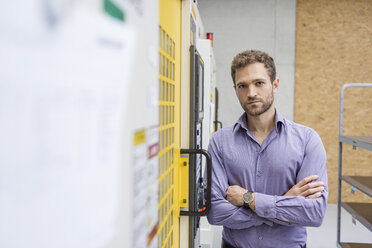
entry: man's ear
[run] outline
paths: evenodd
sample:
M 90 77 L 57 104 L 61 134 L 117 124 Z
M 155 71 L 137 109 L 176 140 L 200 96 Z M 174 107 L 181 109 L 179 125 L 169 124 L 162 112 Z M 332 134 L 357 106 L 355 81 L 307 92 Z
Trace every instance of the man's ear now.
M 276 78 L 273 82 L 273 92 L 276 93 L 278 89 L 279 85 L 279 78 Z

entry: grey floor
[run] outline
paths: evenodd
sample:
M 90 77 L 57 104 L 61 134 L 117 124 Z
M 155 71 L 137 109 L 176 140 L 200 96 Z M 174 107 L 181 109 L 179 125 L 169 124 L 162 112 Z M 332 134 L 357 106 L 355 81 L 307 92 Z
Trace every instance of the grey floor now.
M 326 213 L 325 218 L 321 227 L 316 228 L 312 227 L 307 228 L 308 235 L 307 246 L 309 248 L 329 248 L 336 247 L 337 223 L 337 204 L 328 204 Z M 342 209 L 341 218 L 341 242 L 348 242 L 372 243 L 372 232 L 371 232 L 358 222 L 355 224 L 352 223 L 352 216 Z M 214 232 L 213 239 L 213 248 L 220 248 L 221 236 L 222 227 L 218 226 L 213 227 Z

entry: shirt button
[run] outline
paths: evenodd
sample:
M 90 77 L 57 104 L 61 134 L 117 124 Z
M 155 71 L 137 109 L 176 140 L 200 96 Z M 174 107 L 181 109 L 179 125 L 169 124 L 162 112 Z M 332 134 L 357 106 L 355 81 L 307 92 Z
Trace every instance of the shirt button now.
M 259 240 L 262 240 L 263 239 L 262 236 L 259 236 Z
M 266 210 L 264 213 L 264 216 L 267 216 L 268 214 L 268 212 Z
M 258 171 L 257 174 L 258 177 L 261 177 L 262 176 L 262 172 L 260 171 Z

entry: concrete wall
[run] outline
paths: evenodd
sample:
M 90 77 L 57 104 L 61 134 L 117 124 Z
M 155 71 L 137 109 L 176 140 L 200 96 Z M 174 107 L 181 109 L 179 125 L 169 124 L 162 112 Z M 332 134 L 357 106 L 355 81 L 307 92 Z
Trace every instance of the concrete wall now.
M 296 0 L 263 0 L 259 1 L 251 0 L 233 0 L 229 1 L 219 0 L 198 0 L 198 7 L 203 20 L 205 32 L 214 32 L 214 50 L 216 59 L 217 71 L 217 87 L 219 90 L 219 118 L 223 123 L 224 126 L 232 125 L 243 112 L 243 111 L 236 97 L 230 74 L 230 67 L 233 57 L 238 53 L 244 50 L 253 49 L 259 49 L 267 52 L 274 58 L 277 68 L 277 75 L 280 79 L 280 83 L 279 90 L 275 97 L 276 106 L 285 117 L 292 120 L 294 107 L 294 84 L 295 62 L 295 38 L 296 16 Z

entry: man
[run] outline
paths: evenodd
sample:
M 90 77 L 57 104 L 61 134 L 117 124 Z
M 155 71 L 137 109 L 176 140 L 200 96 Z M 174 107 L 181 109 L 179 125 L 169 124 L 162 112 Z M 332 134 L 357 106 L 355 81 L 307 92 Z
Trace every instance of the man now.
M 306 226 L 320 226 L 325 213 L 328 193 L 325 149 L 318 134 L 310 128 L 297 124 L 282 117 L 280 113 L 274 108 L 274 95 L 277 91 L 279 84 L 273 59 L 266 53 L 254 50 L 239 53 L 233 60 L 231 67 L 231 73 L 234 84 L 235 91 L 241 105 L 245 112 L 234 125 L 220 130 L 213 135 L 208 149 L 212 157 L 212 203 L 211 208 L 207 216 L 210 223 L 216 225 L 223 225 L 223 247 L 255 248 L 260 247 L 290 248 L 306 247 Z

